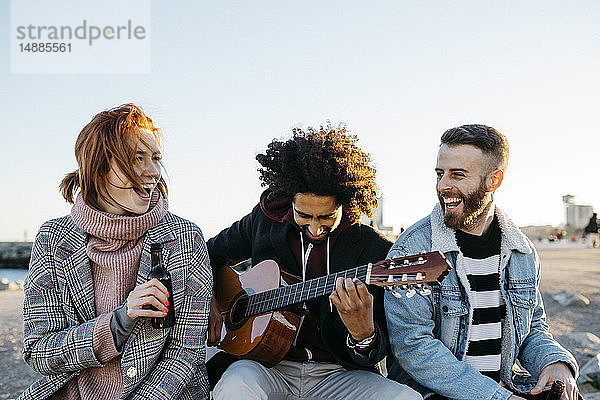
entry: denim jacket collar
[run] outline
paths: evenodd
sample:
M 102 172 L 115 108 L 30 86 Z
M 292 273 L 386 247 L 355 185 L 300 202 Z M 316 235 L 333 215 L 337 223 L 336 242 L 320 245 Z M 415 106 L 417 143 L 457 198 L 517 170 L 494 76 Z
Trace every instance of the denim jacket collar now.
M 444 216 L 440 204 L 436 204 L 431 214 L 432 244 L 432 251 L 440 251 L 444 253 L 453 251 L 458 252 L 459 250 L 453 230 L 447 227 L 444 223 Z M 502 234 L 502 240 L 511 251 L 517 251 L 524 254 L 530 254 L 533 250 L 531 244 L 525 236 L 508 216 L 501 211 L 499 207 L 495 206 L 495 213 L 498 217 L 498 220 Z

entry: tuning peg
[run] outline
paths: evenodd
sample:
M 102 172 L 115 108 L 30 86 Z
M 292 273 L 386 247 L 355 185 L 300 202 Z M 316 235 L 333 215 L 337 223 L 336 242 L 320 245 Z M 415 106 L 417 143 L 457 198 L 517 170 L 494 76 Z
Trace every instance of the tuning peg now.
M 401 298 L 402 296 L 402 294 L 398 291 L 396 287 L 395 287 L 391 289 L 390 289 L 393 296 L 397 298 Z
M 412 288 L 411 287 L 408 291 L 407 289 L 406 296 L 407 298 L 411 298 L 416 294 L 416 290 Z
M 420 291 L 420 294 L 424 296 L 430 295 L 432 293 L 429 287 L 425 286 L 424 285 Z

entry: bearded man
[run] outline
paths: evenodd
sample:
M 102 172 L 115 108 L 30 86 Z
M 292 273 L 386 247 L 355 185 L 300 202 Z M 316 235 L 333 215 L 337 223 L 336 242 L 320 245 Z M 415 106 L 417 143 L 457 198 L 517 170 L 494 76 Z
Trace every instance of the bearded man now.
M 419 294 L 409 298 L 400 291 L 385 294 L 385 306 L 390 341 L 397 363 L 390 368 L 390 377 L 419 390 L 425 399 L 508 399 L 513 400 L 534 398 L 555 380 L 562 380 L 567 386 L 562 399 L 573 400 L 579 398 L 575 381 L 579 368 L 572 355 L 555 341 L 549 332 L 540 289 L 540 262 L 534 246 L 508 217 L 495 205 L 494 194 L 502 183 L 508 160 L 508 144 L 506 138 L 493 128 L 482 125 L 465 125 L 446 131 L 442 136 L 436 164 L 438 203 L 431 214 L 406 230 L 393 245 L 388 257 L 398 257 L 432 251 L 442 251 L 454 267 L 440 285 L 432 288 L 432 295 Z

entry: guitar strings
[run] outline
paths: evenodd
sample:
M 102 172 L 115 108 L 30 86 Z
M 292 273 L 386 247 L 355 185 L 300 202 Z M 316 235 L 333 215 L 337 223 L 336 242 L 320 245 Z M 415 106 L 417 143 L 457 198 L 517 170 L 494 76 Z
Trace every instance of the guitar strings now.
M 283 300 L 283 304 L 279 305 L 273 310 L 288 306 L 288 305 L 295 304 L 308 300 L 302 297 L 306 296 L 310 297 L 312 291 L 316 294 L 322 291 L 324 293 L 315 297 L 325 296 L 328 292 L 332 292 L 335 287 L 335 282 L 338 277 L 342 277 L 347 278 L 346 273 L 339 273 L 334 275 L 334 279 L 332 283 L 327 282 L 331 276 L 318 278 L 306 282 L 318 281 L 325 277 L 325 286 L 320 288 L 318 282 L 316 288 L 311 288 L 312 284 L 307 285 L 303 288 L 294 292 L 293 288 L 302 286 L 303 283 L 300 283 L 280 288 L 273 289 L 248 296 L 243 314 L 247 317 L 270 311 L 268 309 L 277 304 L 278 301 Z M 413 286 L 416 284 L 423 283 L 423 280 L 416 280 L 417 273 L 413 274 L 407 274 L 407 280 L 414 280 L 415 283 L 394 282 L 394 284 L 401 285 L 408 285 Z M 288 292 L 275 297 L 269 297 L 269 294 L 279 290 L 284 292 L 289 286 Z M 358 271 L 359 267 L 356 271 L 348 270 L 343 272 L 355 271 L 354 278 L 359 275 L 364 279 L 366 276 L 366 269 L 364 273 Z M 380 274 L 376 273 L 371 275 L 373 277 L 386 277 L 390 275 L 386 274 Z M 261 309 L 266 305 L 267 310 Z M 260 296 L 267 297 L 261 300 Z M 292 299 L 294 300 L 286 304 L 284 304 Z M 299 294 L 300 299 L 296 300 Z M 241 310 L 239 307 L 236 311 Z
M 287 286 L 268 290 L 263 292 L 253 294 L 241 299 L 246 304 L 241 304 L 242 306 L 236 302 L 236 308 L 232 316 L 239 316 L 248 317 L 266 312 L 275 305 L 278 306 L 274 310 L 294 304 L 296 304 L 309 299 L 313 290 L 318 294 L 320 282 L 325 278 L 325 286 L 321 289 L 324 293 L 314 297 L 321 297 L 332 291 L 335 287 L 335 282 L 338 277 L 348 278 L 347 273 L 354 273 L 354 278 L 357 278 L 360 273 L 360 279 L 366 278 L 366 271 L 369 265 L 364 265 L 358 267 L 336 273 Z M 428 263 L 428 257 L 420 257 L 417 259 L 413 256 L 411 257 L 397 258 L 378 263 L 373 264 L 373 266 L 380 267 L 386 263 L 390 264 L 393 263 L 400 267 L 407 267 Z M 404 275 L 411 280 L 417 281 L 416 274 L 399 273 L 398 275 Z M 371 274 L 371 278 L 386 277 L 390 275 L 375 272 Z M 268 294 L 272 294 L 279 290 L 283 292 L 281 295 L 269 298 Z M 415 286 L 411 283 L 394 282 L 394 284 Z M 231 307 L 227 310 L 220 313 L 225 316 L 231 311 Z M 312 288 L 312 282 L 316 282 L 318 287 Z M 301 290 L 296 289 L 295 293 L 293 288 L 299 288 L 303 286 Z M 333 282 L 329 282 L 330 277 L 333 277 Z M 283 304 L 277 305 L 281 299 Z M 299 294 L 300 299 L 296 300 Z M 418 283 L 423 283 L 422 279 Z M 290 302 L 292 296 L 294 300 Z M 262 309 L 267 307 L 267 311 Z
M 269 308 L 277 303 L 277 301 L 283 300 L 283 304 L 292 297 L 296 298 L 300 293 L 300 299 L 287 304 L 278 305 L 277 308 L 285 307 L 292 304 L 296 304 L 309 299 L 302 299 L 306 295 L 310 297 L 312 291 L 316 292 L 323 291 L 323 295 L 332 292 L 335 287 L 335 283 L 338 277 L 349 278 L 365 278 L 368 265 L 367 265 L 343 271 L 330 275 L 312 279 L 308 281 L 298 283 L 291 285 L 273 289 L 248 296 L 248 302 L 245 314 L 251 313 L 245 316 L 250 316 L 256 313 L 260 314 L 264 312 L 260 310 L 265 304 Z M 281 295 L 268 298 L 268 295 L 278 291 L 283 291 Z M 294 288 L 299 288 L 302 287 L 302 289 L 294 292 Z M 326 285 L 321 288 L 319 287 L 323 283 Z M 314 289 L 312 281 L 316 283 Z M 333 282 L 328 281 L 333 277 Z M 352 276 L 347 276 L 349 272 Z M 261 296 L 266 298 L 259 298 Z M 288 293 L 285 293 L 286 289 Z M 364 271 L 359 270 L 364 269 Z
M 282 288 L 271 289 L 267 291 L 258 293 L 245 297 L 246 301 L 246 310 L 250 307 L 254 307 L 256 308 L 264 305 L 268 303 L 272 303 L 281 299 L 288 300 L 292 297 L 296 298 L 299 293 L 301 299 L 305 295 L 310 296 L 310 293 L 314 290 L 316 295 L 319 291 L 317 288 L 312 288 L 310 284 L 301 290 L 302 291 L 296 290 L 295 292 L 290 288 L 289 293 L 285 293 L 280 296 L 257 300 L 261 296 L 265 297 L 265 295 L 275 291 L 281 290 Z M 402 285 L 406 284 L 412 286 L 419 283 L 423 283 L 423 281 L 417 281 L 416 274 L 407 274 L 407 281 L 413 280 L 416 283 L 402 282 L 394 282 L 395 284 Z M 317 297 L 325 295 L 328 291 L 332 291 L 335 287 L 335 279 L 333 283 L 327 283 L 323 288 L 323 294 Z M 388 277 L 388 274 L 375 273 L 370 276 L 374 277 Z M 303 300 L 293 300 L 295 301 L 289 304 L 295 304 L 309 299 L 305 299 Z M 230 309 L 219 313 L 225 315 L 230 312 Z M 322 277 L 314 279 L 315 281 L 324 278 Z M 296 284 L 298 288 L 301 284 L 302 283 Z M 293 285 L 288 286 L 289 287 L 293 288 L 295 286 Z M 344 275 L 345 279 L 347 277 L 345 273 Z M 283 305 L 279 307 L 284 307 L 287 305 Z M 337 279 L 338 275 L 334 277 Z M 239 311 L 242 308 L 238 308 Z

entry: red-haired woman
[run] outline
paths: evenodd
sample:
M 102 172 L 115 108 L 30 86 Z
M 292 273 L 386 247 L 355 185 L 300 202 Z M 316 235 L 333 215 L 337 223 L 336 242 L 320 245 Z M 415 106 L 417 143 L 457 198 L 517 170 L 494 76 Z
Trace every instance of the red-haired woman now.
M 161 135 L 151 120 L 135 105 L 127 104 L 97 114 L 81 131 L 74 147 L 79 169 L 67 175 L 61 183 L 61 191 L 66 200 L 74 204 L 70 215 L 44 223 L 36 237 L 25 287 L 24 318 L 24 358 L 42 377 L 23 393 L 21 398 L 38 400 L 48 398 L 73 400 L 104 399 L 201 399 L 209 397 L 204 362 L 204 346 L 212 283 L 212 278 L 204 239 L 198 226 L 168 212 L 167 187 L 161 175 Z M 151 268 L 150 245 L 160 245 L 163 263 L 172 278 L 172 297 L 160 280 L 148 278 Z M 151 317 L 163 318 L 170 307 L 174 307 L 176 319 L 173 328 L 152 328 Z

